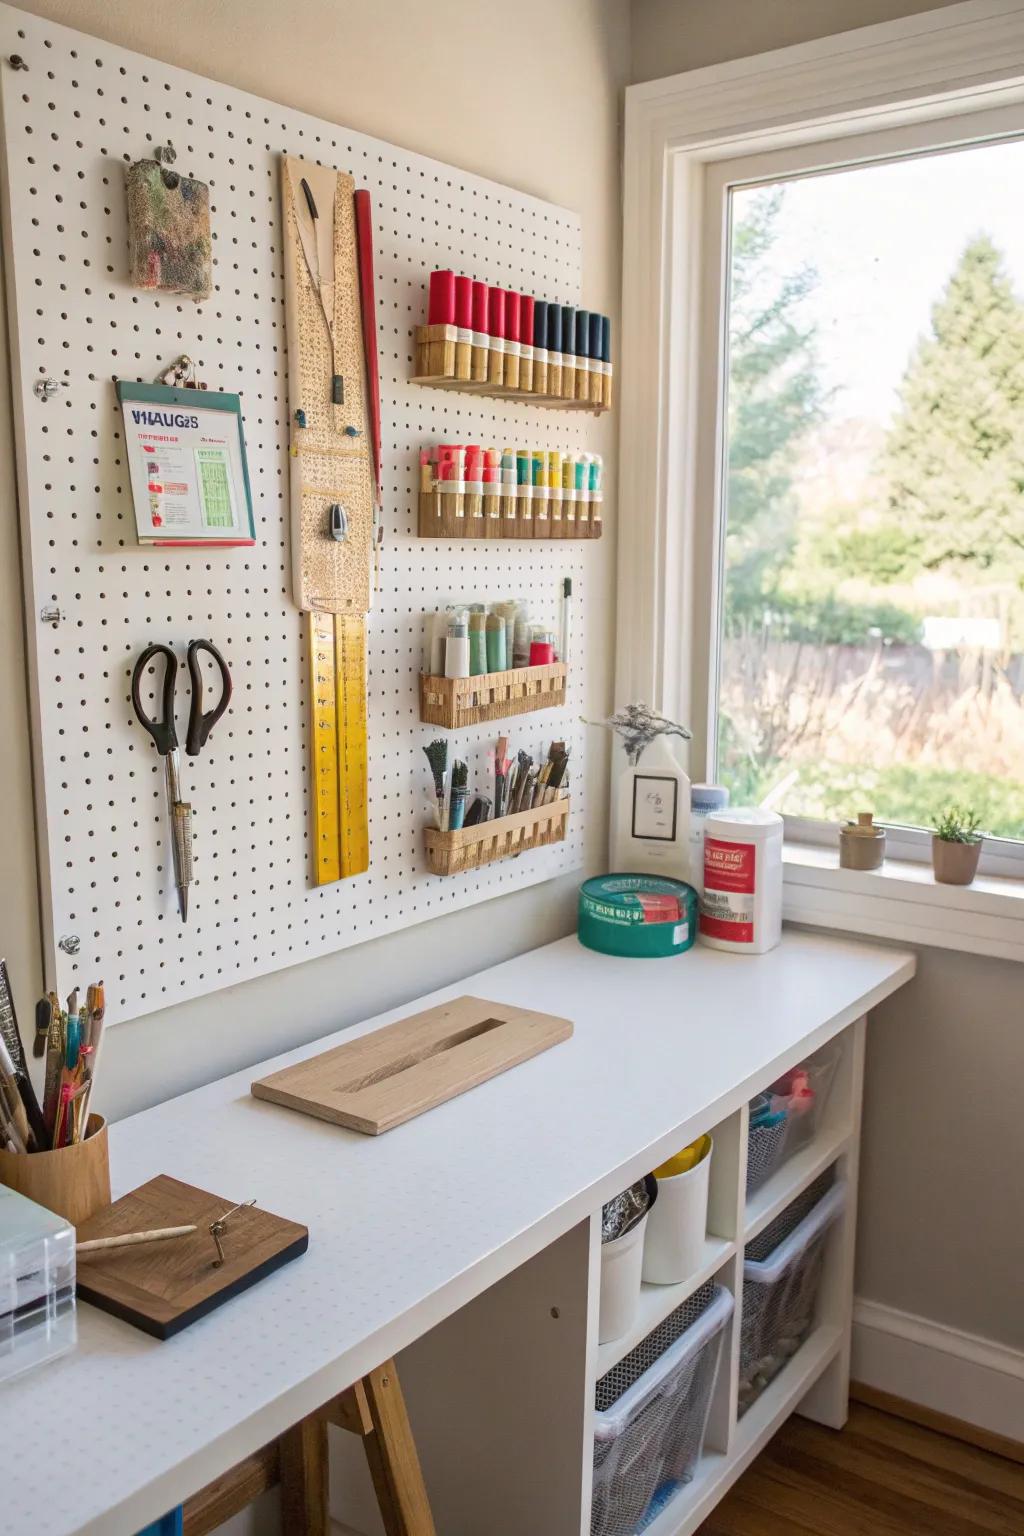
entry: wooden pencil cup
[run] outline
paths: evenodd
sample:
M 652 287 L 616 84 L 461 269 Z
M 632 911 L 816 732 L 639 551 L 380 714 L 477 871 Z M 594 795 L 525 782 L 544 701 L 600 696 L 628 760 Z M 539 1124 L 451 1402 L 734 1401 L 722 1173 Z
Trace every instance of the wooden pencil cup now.
M 17 1153 L 4 1149 L 0 1150 L 0 1182 L 31 1199 L 77 1226 L 111 1204 L 107 1123 L 104 1117 L 92 1113 L 88 1119 L 85 1138 L 81 1142 L 57 1150 L 32 1153 Z

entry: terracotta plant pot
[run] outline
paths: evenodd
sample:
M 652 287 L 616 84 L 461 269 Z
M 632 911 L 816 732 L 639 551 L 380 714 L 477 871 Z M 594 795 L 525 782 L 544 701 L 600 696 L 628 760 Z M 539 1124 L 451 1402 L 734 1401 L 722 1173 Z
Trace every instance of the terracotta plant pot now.
M 936 882 L 964 886 L 971 884 L 976 876 L 982 844 L 980 839 L 973 842 L 950 842 L 933 835 L 932 842 L 933 870 Z

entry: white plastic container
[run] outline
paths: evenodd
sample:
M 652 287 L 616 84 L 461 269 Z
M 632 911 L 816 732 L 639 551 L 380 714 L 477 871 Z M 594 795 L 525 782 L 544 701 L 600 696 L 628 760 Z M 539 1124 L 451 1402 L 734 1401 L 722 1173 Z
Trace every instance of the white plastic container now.
M 665 1178 L 658 1178 L 658 1199 L 649 1213 L 645 1238 L 642 1277 L 644 1282 L 656 1284 L 674 1284 L 683 1281 L 697 1269 L 702 1256 L 706 1230 L 710 1169 L 714 1143 L 705 1155 L 691 1170 Z
M 622 1236 L 601 1245 L 601 1270 L 598 1343 L 606 1343 L 624 1335 L 632 1324 L 640 1294 L 644 1251 L 644 1236 L 650 1216 L 650 1211 L 634 1227 Z
M 756 808 L 739 808 L 710 813 L 704 820 L 704 886 L 700 905 L 699 936 L 703 943 L 715 948 L 756 955 L 773 949 L 781 940 L 783 819 L 777 813 Z
M 691 808 L 689 838 L 689 872 L 686 879 L 694 888 L 699 896 L 703 893 L 704 829 L 706 818 L 710 813 L 726 809 L 729 804 L 730 792 L 725 786 L 703 783 L 691 783 Z
M 681 738 L 661 733 L 650 742 L 635 765 L 630 763 L 619 770 L 612 794 L 611 873 L 662 875 L 685 882 L 689 877 L 690 781 L 682 763 Z

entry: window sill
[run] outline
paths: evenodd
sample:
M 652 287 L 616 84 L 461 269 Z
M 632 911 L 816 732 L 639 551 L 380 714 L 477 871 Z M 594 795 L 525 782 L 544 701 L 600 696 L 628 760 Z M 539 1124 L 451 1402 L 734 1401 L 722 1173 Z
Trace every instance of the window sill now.
M 839 869 L 837 849 L 787 842 L 784 855 L 784 917 L 797 923 L 1019 961 L 1024 961 L 1024 880 L 980 874 L 969 888 L 936 884 L 929 864 L 889 859 L 880 871 L 862 872 Z

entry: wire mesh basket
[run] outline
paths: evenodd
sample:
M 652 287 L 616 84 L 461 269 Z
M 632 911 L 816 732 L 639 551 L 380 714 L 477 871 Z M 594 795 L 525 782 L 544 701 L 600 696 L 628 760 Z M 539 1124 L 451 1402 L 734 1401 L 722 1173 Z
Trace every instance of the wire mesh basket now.
M 752 1120 L 748 1133 L 746 1190 L 748 1195 L 756 1190 L 790 1157 L 813 1138 L 829 1096 L 839 1059 L 839 1046 L 830 1043 L 750 1102 Z M 770 1112 L 773 1101 L 784 1102 L 788 1097 L 788 1091 L 795 1075 L 804 1073 L 810 1090 L 809 1104 L 806 1097 L 799 1099 L 802 1109 L 782 1109 L 774 1116 Z M 760 1111 L 768 1115 L 763 1124 L 753 1123 L 753 1117 Z
M 690 1479 L 701 1453 L 720 1354 L 722 1335 L 733 1310 L 733 1297 L 725 1288 L 709 1282 L 679 1307 L 598 1382 L 596 1392 L 594 1467 L 591 1536 L 631 1536 L 644 1529 L 667 1498 Z
M 741 1416 L 798 1351 L 813 1329 L 829 1229 L 845 1207 L 846 1184 L 838 1180 L 828 1189 L 818 1180 L 745 1248 L 744 1276 L 740 1338 L 739 1409 Z

